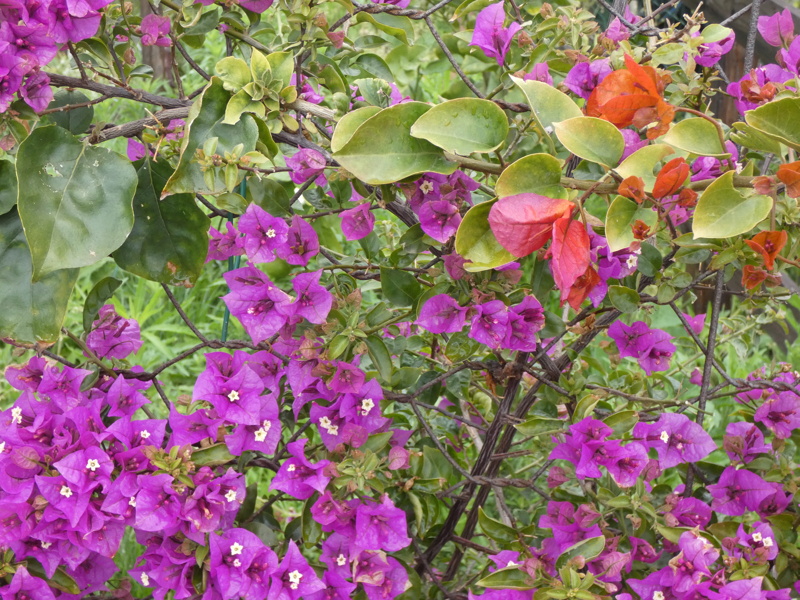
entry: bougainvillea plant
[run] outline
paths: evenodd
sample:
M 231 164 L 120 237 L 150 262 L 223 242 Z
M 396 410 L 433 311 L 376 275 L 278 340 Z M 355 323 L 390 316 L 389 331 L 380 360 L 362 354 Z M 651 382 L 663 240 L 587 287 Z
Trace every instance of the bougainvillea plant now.
M 112 3 L 107 0 L 0 0 L 0 345 L 7 358 L 0 416 L 0 599 L 101 598 L 323 600 L 458 599 L 785 600 L 800 592 L 799 487 L 800 375 L 763 332 L 790 313 L 800 246 L 800 95 L 800 43 L 789 11 L 764 17 L 753 2 L 743 78 L 730 82 L 718 63 L 736 44 L 733 30 L 692 13 L 632 4 L 619 13 L 602 1 L 595 16 L 579 3 L 375 0 L 371 3 L 254 0 Z M 152 315 L 128 310 L 127 293 L 141 282 L 176 315 L 172 326 L 152 330 Z M 755 35 L 777 48 L 774 63 L 753 64 Z M 739 118 L 729 123 L 715 116 L 723 102 L 734 104 Z M 195 336 L 190 345 L 169 342 L 176 329 Z M 189 310 L 202 296 L 212 299 L 201 312 Z

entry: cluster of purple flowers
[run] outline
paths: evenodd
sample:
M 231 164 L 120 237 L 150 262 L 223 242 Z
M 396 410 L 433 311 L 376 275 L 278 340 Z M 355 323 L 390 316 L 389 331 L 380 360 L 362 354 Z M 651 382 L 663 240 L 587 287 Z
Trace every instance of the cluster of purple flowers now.
M 460 332 L 466 324 L 466 319 L 470 318 L 470 327 L 468 335 L 473 339 L 493 349 L 505 348 L 510 350 L 531 351 L 536 350 L 537 340 L 536 333 L 544 327 L 545 320 L 542 306 L 534 296 L 527 296 L 517 305 L 508 308 L 502 300 L 491 300 L 470 306 L 460 306 L 458 302 L 447 294 L 439 294 L 428 299 L 421 309 L 416 324 L 430 332 L 438 334 Z
M 619 351 L 620 357 L 631 357 L 636 359 L 648 376 L 657 371 L 666 371 L 669 367 L 670 360 L 676 349 L 672 341 L 672 336 L 661 329 L 652 329 L 644 322 L 638 321 L 629 326 L 617 321 L 609 327 L 607 333 L 614 341 Z
M 479 184 L 461 171 L 459 170 L 447 176 L 434 173 L 427 173 L 405 189 L 408 199 L 408 204 L 418 217 L 422 231 L 435 240 L 443 243 L 447 241 L 455 234 L 462 219 L 460 211 L 463 205 L 471 206 L 471 193 L 479 188 Z

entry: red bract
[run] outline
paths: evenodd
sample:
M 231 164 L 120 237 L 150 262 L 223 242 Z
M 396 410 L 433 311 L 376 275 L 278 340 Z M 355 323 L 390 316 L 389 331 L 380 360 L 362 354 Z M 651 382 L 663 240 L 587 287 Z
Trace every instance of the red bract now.
M 526 256 L 543 247 L 552 236 L 552 223 L 572 210 L 573 203 L 565 199 L 555 199 L 531 193 L 524 193 L 500 199 L 491 209 L 488 219 L 493 233 L 502 247 L 515 256 L 520 257 Z
M 591 262 L 590 251 L 590 240 L 585 226 L 581 222 L 565 217 L 556 220 L 553 225 L 552 232 L 553 239 L 550 251 L 551 257 L 550 267 L 556 285 L 561 292 L 561 300 L 562 304 L 568 299 L 571 289 L 580 277 L 585 274 Z
M 623 180 L 618 187 L 618 193 L 623 196 L 633 200 L 640 204 L 644 201 L 645 197 L 644 186 L 644 182 L 641 177 L 631 176 Z
M 683 186 L 689 174 L 690 168 L 683 157 L 670 160 L 660 171 L 657 177 L 653 190 L 653 196 L 658 199 L 673 195 Z
M 765 267 L 769 270 L 774 269 L 774 261 L 778 254 L 784 247 L 788 238 L 786 231 L 765 231 L 756 235 L 750 240 L 745 240 L 745 243 L 753 250 L 761 255 L 764 261 Z
M 647 130 L 647 139 L 653 139 L 665 133 L 675 114 L 674 107 L 663 100 L 662 95 L 665 84 L 654 68 L 637 64 L 630 56 L 625 55 L 625 68 L 612 72 L 594 90 L 587 101 L 586 110 L 587 115 L 602 118 L 621 128 L 633 125 L 639 128 L 643 128 L 655 122 L 659 123 Z
M 786 193 L 789 197 L 794 198 L 800 196 L 800 161 L 796 161 L 794 162 L 780 165 L 777 171 L 777 176 L 780 181 L 786 185 Z
M 755 267 L 751 265 L 746 265 L 743 267 L 742 284 L 747 290 L 753 289 L 766 280 L 768 273 L 764 270 L 758 267 Z
M 570 306 L 577 311 L 583 302 L 591 292 L 602 280 L 597 271 L 590 265 L 583 274 L 575 282 L 570 289 L 567 301 Z

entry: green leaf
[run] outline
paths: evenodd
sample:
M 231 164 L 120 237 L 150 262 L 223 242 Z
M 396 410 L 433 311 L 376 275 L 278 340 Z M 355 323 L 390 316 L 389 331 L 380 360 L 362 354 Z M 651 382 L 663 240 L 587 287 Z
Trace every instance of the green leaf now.
M 543 417 L 533 417 L 521 423 L 513 425 L 523 436 L 535 436 L 560 432 L 565 429 L 565 420 Z
M 385 382 L 390 382 L 392 374 L 392 361 L 391 356 L 385 344 L 381 338 L 374 335 L 370 335 L 364 340 L 367 346 L 369 356 L 378 372 L 379 378 Z
M 385 14 L 377 14 L 373 15 L 365 12 L 358 12 L 355 21 L 358 23 L 366 22 L 371 24 L 379 30 L 399 40 L 404 44 L 409 45 L 408 34 L 413 35 L 413 29 L 408 18 Z
M 58 340 L 70 296 L 78 275 L 78 269 L 66 269 L 53 272 L 32 283 L 32 262 L 21 222 L 15 209 L 0 217 L 0 272 L 3 276 L 0 291 L 0 336 L 33 343 L 52 344 Z
M 410 135 L 410 127 L 431 107 L 419 102 L 409 102 L 384 109 L 367 120 L 359 126 L 344 146 L 333 156 L 342 166 L 364 182 L 373 185 L 393 183 L 411 175 L 427 172 L 450 174 L 457 168 L 457 164 L 445 160 L 443 151 L 426 140 L 415 138 Z
M 339 120 L 337 124 L 331 140 L 331 151 L 338 152 L 350 140 L 357 129 L 366 121 L 381 111 L 380 107 L 374 106 L 367 106 L 355 110 L 346 114 Z
M 360 68 L 363 74 L 369 76 L 385 80 L 389 82 L 394 82 L 393 74 L 383 58 L 375 54 L 360 54 L 352 64 Z
M 748 232 L 769 215 L 773 202 L 770 197 L 752 193 L 751 189 L 744 193 L 733 186 L 734 171 L 729 171 L 721 176 L 708 187 L 699 198 L 694 215 L 692 230 L 695 237 L 706 238 L 729 238 Z
M 519 537 L 515 529 L 507 525 L 488 516 L 481 507 L 479 509 L 478 522 L 484 534 L 496 542 L 508 543 L 513 541 L 517 541 Z
M 639 308 L 640 296 L 636 290 L 622 286 L 617 285 L 613 285 L 608 287 L 608 297 L 613 306 L 624 313 L 634 312 Z
M 220 79 L 224 88 L 235 93 L 252 81 L 251 70 L 245 61 L 240 58 L 231 56 L 224 58 L 217 63 L 215 67 L 215 73 Z
M 635 240 L 631 226 L 638 220 L 645 222 L 651 229 L 656 226 L 658 219 L 658 214 L 650 208 L 642 207 L 635 202 L 623 196 L 617 196 L 611 204 L 606 214 L 605 231 L 609 249 L 613 252 L 629 247 Z
M 17 179 L 14 163 L 4 160 L 0 160 L 0 215 L 7 213 L 16 205 L 18 192 Z
M 560 568 L 571 559 L 581 556 L 587 561 L 597 557 L 605 548 L 605 536 L 598 536 L 584 540 L 566 549 L 559 557 L 556 563 L 556 567 Z
M 50 113 L 48 116 L 55 124 L 74 134 L 80 134 L 86 132 L 93 119 L 94 114 L 94 110 L 92 106 L 83 106 L 66 111 Z M 53 101 L 48 105 L 48 109 L 85 103 L 89 101 L 89 97 L 79 91 L 73 90 L 62 90 L 55 93 Z
M 672 147 L 666 144 L 653 144 L 639 149 L 627 157 L 615 170 L 623 179 L 633 176 L 641 177 L 645 186 L 645 190 L 652 191 L 656 178 L 654 171 L 655 166 L 663 159 L 667 156 L 675 152 Z
M 500 245 L 491 230 L 488 220 L 489 211 L 494 202 L 485 202 L 472 207 L 466 214 L 457 231 L 455 245 L 457 253 L 471 262 L 464 265 L 465 271 L 476 272 L 495 268 L 514 261 L 515 257 Z
M 783 153 L 780 142 L 774 138 L 743 122 L 735 122 L 732 126 L 732 130 L 730 134 L 730 139 L 736 143 L 754 150 L 771 153 L 779 155 Z
M 637 264 L 637 270 L 646 276 L 650 277 L 654 277 L 656 273 L 660 270 L 663 263 L 663 257 L 657 248 L 651 244 L 647 243 L 643 243 L 641 246 L 641 253 L 639 256 Z
M 554 124 L 555 133 L 559 140 L 569 152 L 588 161 L 598 163 L 609 168 L 617 165 L 623 153 L 625 146 L 624 138 L 618 129 L 607 121 L 592 117 L 576 117 Z
M 637 411 L 627 410 L 610 414 L 603 422 L 614 430 L 614 435 L 621 435 L 629 431 L 638 423 L 639 419 Z
M 217 194 L 227 191 L 223 177 L 217 177 L 213 189 L 209 189 L 204 180 L 203 172 L 196 160 L 196 151 L 201 148 L 206 140 L 215 137 L 219 138 L 216 152 L 221 155 L 232 150 L 238 144 L 243 144 L 242 154 L 253 151 L 259 134 L 255 120 L 250 114 L 244 114 L 239 122 L 233 125 L 223 124 L 227 104 L 230 99 L 230 94 L 224 90 L 220 79 L 212 78 L 211 82 L 204 92 L 192 106 L 186 121 L 185 134 L 182 142 L 180 159 L 177 168 L 165 186 L 161 197 L 172 194 L 185 193 Z
M 513 566 L 498 570 L 477 582 L 476 585 L 491 589 L 506 590 L 527 590 L 534 589 L 533 582 L 527 574 L 516 566 Z
M 191 459 L 192 463 L 198 466 L 206 466 L 213 467 L 226 464 L 237 459 L 230 453 L 225 443 L 218 443 L 192 452 Z
M 84 331 L 88 332 L 97 316 L 101 307 L 110 299 L 122 283 L 122 281 L 112 277 L 106 277 L 99 281 L 90 291 L 84 303 L 82 320 Z
M 796 150 L 800 150 L 800 98 L 786 98 L 773 101 L 745 113 L 745 119 L 748 124 L 771 138 Z
M 227 102 L 224 118 L 222 122 L 224 124 L 234 125 L 239 122 L 241 115 L 246 112 L 253 113 L 263 119 L 266 115 L 266 110 L 265 105 L 261 102 L 253 101 L 245 90 L 240 90 Z
M 57 590 L 70 594 L 80 594 L 80 588 L 75 580 L 60 567 L 56 569 L 52 577 L 48 577 L 43 567 L 39 561 L 31 557 L 24 559 L 29 573 L 46 581 L 49 586 Z
M 136 172 L 128 160 L 106 148 L 88 146 L 60 127 L 46 126 L 35 130 L 20 146 L 17 157 L 17 177 L 19 184 L 18 209 L 32 255 L 35 281 L 52 271 L 89 265 L 99 261 L 118 248 L 125 240 L 133 225 L 132 201 L 136 185 Z
M 567 197 L 567 190 L 561 185 L 562 167 L 562 162 L 548 154 L 539 153 L 526 156 L 506 167 L 498 178 L 495 187 L 495 192 L 498 198 L 513 196 L 522 193 L 535 193 L 547 197 L 560 199 Z
M 720 158 L 729 158 L 730 154 L 723 147 L 716 127 L 707 120 L 699 117 L 686 119 L 675 124 L 663 137 L 663 142 L 682 150 L 698 155 Z
M 144 160 L 138 170 L 139 182 L 134 200 L 135 221 L 130 236 L 112 256 L 120 267 L 143 278 L 172 285 L 192 286 L 202 271 L 208 248 L 208 231 L 210 223 L 203 210 L 198 207 L 193 196 L 188 194 L 176 194 L 159 202 L 160 192 L 172 171 L 166 163 Z
M 674 64 L 680 61 L 686 53 L 686 49 L 685 45 L 676 43 L 669 43 L 661 46 L 653 52 L 651 62 L 654 66 Z
M 395 306 L 406 307 L 413 305 L 422 292 L 421 285 L 410 272 L 381 267 L 380 271 L 381 279 L 381 288 L 383 297 Z
M 391 99 L 392 89 L 390 84 L 386 81 L 382 79 L 372 78 L 362 78 L 353 82 L 358 88 L 360 95 L 370 104 L 378 108 L 386 108 L 391 105 Z
M 475 152 L 482 153 L 490 152 L 500 147 L 504 142 L 508 134 L 508 120 L 503 110 L 492 101 L 474 98 L 463 98 L 448 101 L 433 107 L 420 117 L 411 128 L 411 135 L 415 137 L 425 139 L 451 153 L 463 155 L 467 155 Z
M 576 103 L 567 95 L 552 86 L 540 81 L 527 81 L 511 76 L 512 81 L 520 88 L 526 97 L 534 117 L 541 128 L 545 131 L 556 123 L 570 119 L 582 117 L 583 113 Z

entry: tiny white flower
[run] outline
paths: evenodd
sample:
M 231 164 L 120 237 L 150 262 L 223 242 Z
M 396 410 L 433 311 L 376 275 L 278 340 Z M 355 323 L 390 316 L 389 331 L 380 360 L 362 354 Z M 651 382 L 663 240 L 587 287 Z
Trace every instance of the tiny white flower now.
M 771 537 L 765 537 L 763 540 L 763 546 L 766 547 L 772 547 L 774 543 Z
M 753 541 L 758 542 L 762 541 L 762 535 L 760 532 L 756 532 L 752 534 L 752 539 Z
M 266 231 L 266 236 L 270 238 L 274 238 L 276 237 L 276 233 L 274 229 L 275 228 L 271 228 Z
M 241 562 L 239 559 L 235 559 L 233 562 L 233 564 L 235 567 L 239 567 L 241 566 Z
M 345 556 L 341 553 L 340 554 L 336 559 L 337 565 L 339 566 L 343 566 L 346 564 L 347 560 Z
M 631 254 L 628 258 L 626 262 L 626 266 L 629 268 L 635 268 L 638 263 L 638 256 L 635 254 Z
M 290 472 L 294 472 L 296 469 L 296 465 L 292 464 L 291 464 L 287 467 L 287 471 Z
M 142 573 L 140 578 L 143 586 L 150 586 L 150 581 L 148 576 L 146 573 Z
M 128 504 L 132 507 L 136 508 L 136 498 L 132 496 L 133 497 L 130 497 Z
M 61 489 L 60 490 L 60 495 L 61 495 L 67 498 L 71 497 L 73 494 L 72 490 L 66 485 L 62 485 Z
M 236 501 L 237 497 L 237 495 L 236 490 L 232 489 L 227 492 L 226 491 L 225 497 L 228 502 L 232 502 Z
M 0 442 L 0 454 L 4 453 L 6 442 Z
M 241 554 L 244 548 L 244 546 L 243 546 L 237 542 L 236 542 L 230 546 L 230 552 L 232 556 Z
M 262 423 L 262 427 L 261 427 L 265 432 L 269 432 L 271 428 L 271 422 L 268 420 L 264 420 Z
M 86 469 L 87 469 L 93 472 L 100 468 L 100 464 L 98 460 L 96 459 L 89 459 L 87 462 Z
M 11 411 L 12 419 L 12 423 L 21 424 L 22 422 L 22 417 L 21 415 L 22 411 L 20 407 L 13 407 Z
M 331 425 L 327 430 L 330 435 L 334 436 L 338 436 L 338 425 Z
M 249 307 L 246 312 L 251 315 L 255 314 L 255 310 L 254 307 Z
M 652 600 L 664 600 L 664 595 L 662 591 L 655 591 L 653 594 Z
M 669 435 L 666 431 L 662 431 L 661 435 L 660 433 L 660 438 L 662 442 L 667 443 L 668 443 L 669 439 Z
M 46 550 L 49 549 L 52 544 L 51 542 L 41 542 L 41 548 Z
M 239 400 L 240 397 L 238 391 L 234 390 L 230 391 L 227 396 L 230 402 L 234 402 L 238 400 Z
M 322 416 L 320 419 L 319 423 L 322 428 L 326 430 L 330 428 L 332 423 L 331 423 L 330 419 L 326 416 Z
M 373 399 L 367 398 L 362 400 L 361 407 L 361 416 L 367 416 L 371 410 L 375 405 Z
M 518 563 L 516 563 L 513 561 L 509 561 L 507 565 L 507 567 L 518 566 Z
M 142 430 L 139 435 L 143 439 L 148 439 L 151 435 L 149 431 L 147 430 Z
M 254 437 L 256 442 L 264 442 L 267 435 L 267 432 L 262 428 L 258 428 L 254 433 Z
M 430 193 L 434 190 L 434 186 L 432 182 L 428 181 L 424 181 L 420 186 L 420 191 L 424 194 L 426 195 Z
M 290 581 L 292 585 L 292 589 L 297 589 L 297 585 L 299 584 L 303 576 L 298 570 L 293 570 L 295 571 L 290 572 L 288 576 Z

